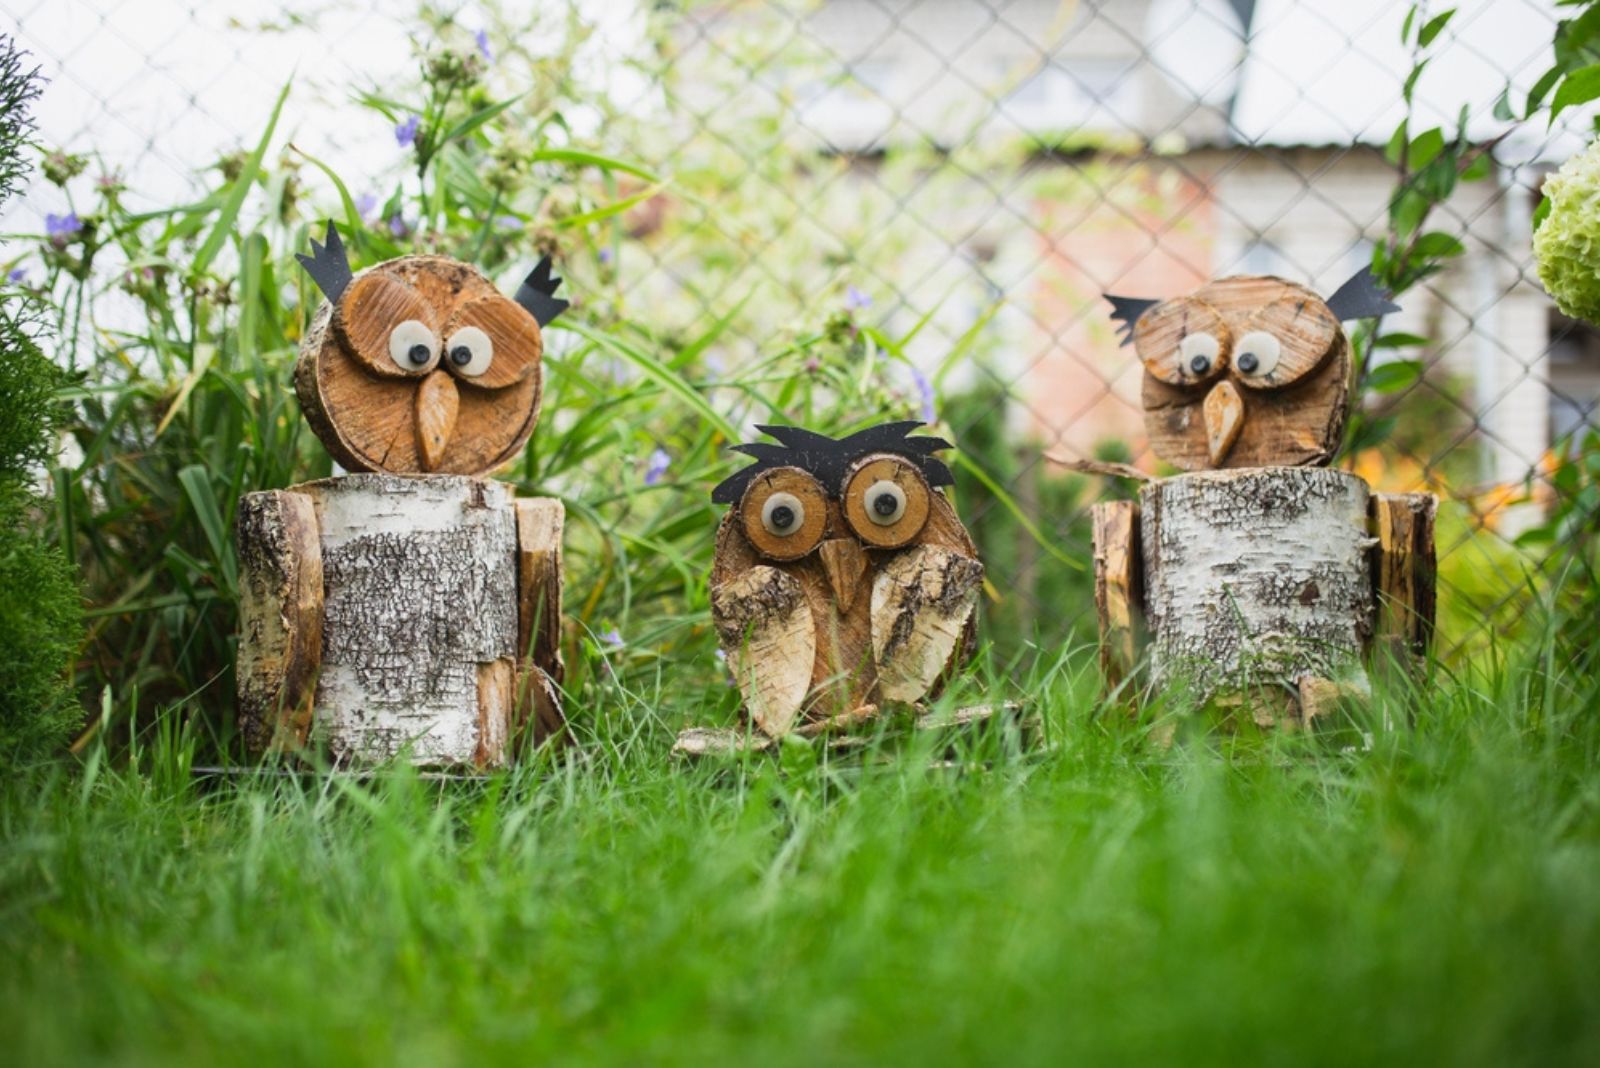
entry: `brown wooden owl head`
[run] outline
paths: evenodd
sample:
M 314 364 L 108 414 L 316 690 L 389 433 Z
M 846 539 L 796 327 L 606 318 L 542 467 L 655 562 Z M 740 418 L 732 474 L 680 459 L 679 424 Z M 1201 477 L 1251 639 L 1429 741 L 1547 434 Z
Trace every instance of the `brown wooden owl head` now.
M 1299 284 L 1268 276 L 1238 276 L 1212 281 L 1188 295 L 1161 301 L 1109 296 L 1114 316 L 1145 367 L 1141 402 L 1152 448 L 1160 458 L 1183 470 L 1325 464 L 1336 453 L 1348 412 L 1350 351 L 1341 321 L 1379 316 L 1399 308 L 1379 293 L 1369 271 L 1363 268 L 1326 301 Z
M 949 468 L 932 454 L 952 446 L 942 439 L 909 435 L 923 423 L 914 420 L 882 424 L 839 439 L 793 426 L 758 426 L 782 444 L 752 443 L 734 447 L 758 461 L 720 483 L 712 492 L 713 502 L 735 505 L 742 533 L 756 553 L 767 560 L 787 563 L 808 557 L 827 540 L 851 540 L 864 549 L 897 549 L 915 542 L 935 510 L 949 511 L 949 504 L 935 489 L 954 482 Z
M 296 390 L 309 424 L 335 459 L 350 471 L 481 475 L 507 463 L 528 439 L 537 421 L 542 393 L 542 328 L 568 306 L 553 294 L 561 280 L 552 278 L 550 259 L 542 260 L 511 299 L 505 296 L 473 266 L 438 256 L 407 256 L 379 264 L 352 278 L 340 237 L 330 222 L 324 246 L 312 241 L 312 255 L 297 257 L 327 298 L 302 341 L 295 373 Z

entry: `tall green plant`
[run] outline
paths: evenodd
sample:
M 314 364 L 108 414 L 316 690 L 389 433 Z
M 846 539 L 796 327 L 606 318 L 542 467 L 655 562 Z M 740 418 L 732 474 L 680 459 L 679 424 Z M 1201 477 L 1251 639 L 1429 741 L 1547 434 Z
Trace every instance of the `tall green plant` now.
M 59 749 L 81 717 L 70 683 L 70 669 L 82 638 L 79 589 L 70 566 L 57 548 L 39 535 L 37 519 L 44 504 L 34 487 L 55 449 L 63 374 L 35 343 L 36 311 L 29 294 L 17 286 L 20 276 L 8 278 L 0 292 L 0 764 Z M 30 109 L 41 88 L 38 73 L 10 37 L 0 36 L 0 203 L 16 192 L 28 174 L 25 156 L 31 137 Z

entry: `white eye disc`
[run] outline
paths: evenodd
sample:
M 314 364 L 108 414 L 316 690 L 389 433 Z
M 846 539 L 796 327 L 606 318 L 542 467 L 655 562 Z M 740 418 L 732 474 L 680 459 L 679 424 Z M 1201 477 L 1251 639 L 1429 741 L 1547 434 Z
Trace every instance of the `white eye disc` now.
M 1220 348 L 1219 340 L 1211 333 L 1202 331 L 1185 335 L 1179 345 L 1179 361 L 1181 374 L 1201 376 L 1209 373 L 1217 364 Z
M 1277 337 L 1265 331 L 1253 331 L 1243 335 L 1235 346 L 1233 362 L 1238 371 L 1245 375 L 1263 376 L 1271 373 L 1278 364 L 1281 352 L 1281 343 Z
M 422 371 L 430 369 L 437 360 L 439 353 L 438 340 L 432 331 L 421 321 L 412 319 L 397 324 L 389 334 L 388 349 L 391 360 L 404 371 Z
M 480 327 L 467 326 L 459 329 L 450 337 L 446 346 L 446 358 L 457 373 L 470 377 L 478 377 L 489 369 L 493 356 L 493 346 L 489 337 Z
M 865 490 L 863 500 L 867 517 L 875 524 L 882 526 L 892 526 L 904 516 L 906 511 L 906 496 L 902 488 L 892 481 L 881 480 L 874 483 Z
M 800 499 L 791 493 L 779 492 L 773 494 L 764 504 L 762 510 L 762 523 L 765 530 L 777 537 L 788 537 L 798 532 L 805 523 L 805 509 Z

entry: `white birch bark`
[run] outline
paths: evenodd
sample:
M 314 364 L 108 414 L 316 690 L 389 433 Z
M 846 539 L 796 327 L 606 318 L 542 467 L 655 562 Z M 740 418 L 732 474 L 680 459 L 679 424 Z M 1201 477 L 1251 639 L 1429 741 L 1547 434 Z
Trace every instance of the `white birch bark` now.
M 1265 685 L 1297 686 L 1302 677 L 1365 679 L 1359 657 L 1372 630 L 1374 609 L 1369 551 L 1374 542 L 1367 525 L 1369 489 L 1364 481 L 1346 473 L 1314 466 L 1198 472 L 1150 483 L 1141 490 L 1141 525 L 1145 570 L 1145 607 L 1151 635 L 1152 680 L 1158 687 L 1186 681 L 1202 699 L 1219 692 Z
M 463 476 L 408 477 L 377 473 L 348 475 L 294 487 L 314 501 L 320 536 L 325 597 L 321 663 L 316 692 L 313 733 L 337 760 L 382 761 L 406 751 L 414 764 L 503 764 L 514 708 L 518 630 L 515 515 L 508 486 Z

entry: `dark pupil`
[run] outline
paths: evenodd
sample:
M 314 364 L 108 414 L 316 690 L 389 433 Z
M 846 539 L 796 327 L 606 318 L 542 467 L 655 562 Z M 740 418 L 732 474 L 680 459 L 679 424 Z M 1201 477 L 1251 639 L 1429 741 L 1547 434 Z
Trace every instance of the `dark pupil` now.
M 895 495 L 888 493 L 882 493 L 877 496 L 873 503 L 873 508 L 878 515 L 885 517 L 893 515 L 899 505 Z
M 1193 373 L 1198 374 L 1203 374 L 1209 369 L 1210 363 L 1209 359 L 1203 355 L 1196 355 L 1191 360 L 1190 366 Z
M 419 366 L 428 362 L 430 355 L 428 346 L 422 343 L 418 343 L 409 349 L 408 356 L 411 362 Z
M 459 345 L 452 349 L 450 354 L 453 362 L 459 366 L 464 366 L 470 362 L 472 358 L 472 354 L 470 348 L 464 345 Z
M 1259 365 L 1258 359 L 1255 354 L 1247 352 L 1241 355 L 1238 362 L 1239 368 L 1245 373 L 1253 373 Z
M 795 514 L 792 508 L 786 505 L 779 505 L 772 510 L 770 518 L 774 528 L 781 530 L 789 528 L 794 522 Z

